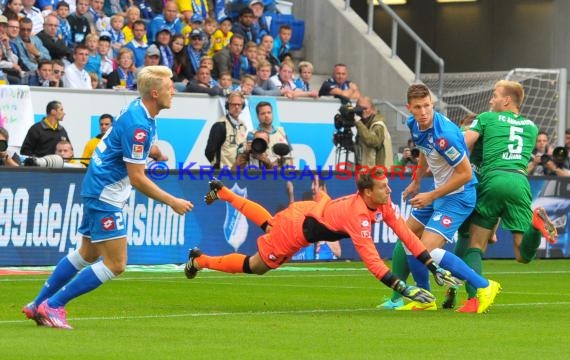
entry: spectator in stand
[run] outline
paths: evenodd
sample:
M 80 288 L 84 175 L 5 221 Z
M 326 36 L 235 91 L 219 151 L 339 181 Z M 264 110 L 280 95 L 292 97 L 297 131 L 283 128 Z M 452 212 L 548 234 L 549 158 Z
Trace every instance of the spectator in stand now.
M 116 14 L 110 17 L 110 27 L 107 32 L 102 33 L 110 36 L 111 42 L 112 53 L 113 59 L 117 57 L 120 49 L 126 44 L 125 37 L 122 30 L 124 23 L 124 15 Z
M 103 9 L 104 13 L 108 16 L 111 17 L 118 14 L 125 17 L 129 7 L 133 2 L 132 0 L 104 0 L 104 4 Z
M 2 14 L 3 15 L 9 20 L 12 19 L 18 20 L 25 16 L 22 13 L 23 6 L 21 0 L 7 0 L 5 4 L 5 7 Z
M 196 74 L 200 66 L 200 61 L 202 57 L 206 54 L 206 49 L 203 48 L 204 42 L 203 32 L 199 29 L 195 29 L 189 34 L 190 42 L 186 51 L 190 68 L 191 74 L 190 78 L 195 74 Z
M 256 83 L 256 77 L 252 75 L 246 74 L 242 76 L 239 87 L 237 87 L 236 91 L 240 91 L 243 95 L 248 95 L 246 96 L 252 95 L 252 92 L 254 87 Z
M 307 92 L 315 91 L 315 96 L 318 96 L 318 91 L 311 89 L 310 83 L 312 79 L 313 73 L 313 66 L 310 62 L 306 61 L 301 61 L 298 66 L 299 77 L 294 80 L 297 88 Z
M 173 53 L 173 66 L 172 68 L 174 85 L 177 92 L 181 92 L 185 90 L 186 86 L 195 74 L 189 62 L 189 51 L 184 44 L 184 38 L 182 34 L 177 34 L 172 37 L 170 47 Z
M 339 63 L 334 66 L 333 76 L 325 81 L 323 83 L 319 91 L 319 96 L 333 96 L 338 95 L 343 96 L 350 99 L 357 99 L 361 96 L 358 85 L 353 82 L 348 80 L 348 70 L 346 65 Z
M 45 17 L 43 27 L 45 28 L 37 34 L 38 38 L 42 41 L 42 43 L 48 51 L 52 59 L 64 59 L 70 60 L 72 57 L 72 51 L 67 47 L 66 43 L 57 36 L 59 25 L 59 21 L 57 16 L 54 12 Z
M 248 42 L 245 46 L 242 57 L 243 70 L 244 74 L 256 75 L 256 69 L 258 60 L 257 59 L 257 45 L 253 42 Z
M 189 43 L 190 39 L 189 39 L 191 31 L 197 30 L 202 31 L 202 26 L 204 21 L 201 15 L 197 14 L 193 14 L 191 18 L 190 23 L 184 26 L 181 32 L 182 34 L 185 38 L 185 45 L 189 45 Z M 203 42 L 205 39 L 205 34 L 204 37 Z
M 110 50 L 111 46 L 111 38 L 107 35 L 103 35 L 99 37 L 97 51 L 100 56 L 100 72 L 102 79 L 102 87 L 105 88 L 108 75 L 114 70 L 115 66 L 115 61 Z
M 126 17 L 127 24 L 123 27 L 122 31 L 124 35 L 125 39 L 125 43 L 127 44 L 135 38 L 134 33 L 134 27 L 136 22 L 141 21 L 141 13 L 139 8 L 135 6 L 132 6 L 127 9 L 125 17 Z M 145 28 L 145 33 L 142 39 L 144 43 L 148 43 L 146 33 L 146 24 L 143 20 L 142 22 Z M 135 56 L 136 58 L 136 53 Z M 143 57 L 144 59 L 144 54 Z
M 31 35 L 35 36 L 38 33 L 43 29 L 43 25 L 44 19 L 41 13 L 41 10 L 34 6 L 36 0 L 22 0 L 22 7 L 21 14 L 25 16 L 26 18 L 30 19 L 33 25 Z
M 228 46 L 214 55 L 214 66 L 213 76 L 216 80 L 221 72 L 229 72 L 232 76 L 234 83 L 238 83 L 243 73 L 241 54 L 244 44 L 244 37 L 238 34 L 234 34 L 232 37 Z
M 51 60 L 41 60 L 38 64 L 38 70 L 29 73 L 25 82 L 26 85 L 32 86 L 49 87 L 50 85 L 50 81 L 53 75 L 53 66 Z
M 91 86 L 92 89 L 103 89 L 105 88 L 102 81 L 100 81 L 98 74 L 94 72 L 88 72 L 89 78 L 90 78 Z
M 96 33 L 89 33 L 86 38 L 85 45 L 89 52 L 87 64 L 85 66 L 85 70 L 88 72 L 93 72 L 97 74 L 100 80 L 102 78 L 101 71 L 101 56 L 98 51 L 99 37 Z
M 136 6 L 139 8 L 141 15 L 141 19 L 143 19 L 146 21 L 150 21 L 156 17 L 162 10 L 163 8 L 159 9 L 157 8 L 153 8 L 151 5 L 151 1 L 149 0 L 134 0 L 132 4 Z
M 134 56 L 131 50 L 127 48 L 123 48 L 119 51 L 119 55 L 117 61 L 118 64 L 117 69 L 110 73 L 108 79 L 106 87 L 108 89 L 117 89 L 136 90 L 137 88 L 135 70 L 136 72 L 136 67 L 134 65 Z
M 292 29 L 290 25 L 285 24 L 280 26 L 277 38 L 274 41 L 272 51 L 272 55 L 280 61 L 284 60 L 285 55 L 290 53 L 290 45 L 289 43 L 292 36 Z
M 52 78 L 50 81 L 50 87 L 58 87 L 62 88 L 64 86 L 63 83 L 62 77 L 64 76 L 65 70 L 65 66 L 62 60 L 59 60 L 55 59 L 57 60 L 52 60 Z
M 284 90 L 283 95 L 291 98 L 296 96 L 294 93 L 297 88 L 293 80 L 293 76 L 294 64 L 288 61 L 281 62 L 280 68 L 278 73 L 270 78 L 270 82 L 271 80 L 277 89 Z
M 69 137 L 66 131 L 60 123 L 64 119 L 65 113 L 63 106 L 60 101 L 50 101 L 46 107 L 46 116 L 40 121 L 31 126 L 27 133 L 20 150 L 20 154 L 28 156 L 42 157 L 51 154 L 55 154 L 56 150 L 56 146 L 59 141 L 65 140 L 69 141 Z
M 212 45 L 212 37 L 214 33 L 217 29 L 218 25 L 217 21 L 213 18 L 209 17 L 204 20 L 203 28 L 202 28 L 204 39 L 204 49 L 207 54 Z
M 16 167 L 20 166 L 21 161 L 19 155 L 15 152 L 6 149 L 5 151 L 0 152 L 0 167 Z M 4 128 L 0 126 L 0 140 L 5 141 L 7 144 L 9 140 L 9 132 Z
M 247 130 L 245 124 L 240 120 L 240 116 L 245 106 L 245 96 L 240 92 L 236 91 L 231 93 L 228 97 L 226 104 L 227 114 L 214 123 L 210 131 L 205 151 L 205 156 L 214 168 L 218 169 L 223 167 L 228 168 L 232 166 L 236 159 L 238 147 L 246 141 Z
M 21 67 L 18 65 L 19 59 L 17 55 L 13 53 L 10 44 L 10 37 L 6 32 L 8 25 L 8 21 L 6 17 L 0 14 L 0 70 L 4 72 L 7 78 L 8 84 L 16 85 L 21 83 L 23 73 Z
M 242 36 L 245 40 L 243 41 L 247 42 L 251 41 L 256 42 L 257 38 L 257 32 L 252 27 L 254 16 L 252 9 L 248 7 L 246 7 L 241 10 L 239 15 L 238 22 L 234 23 L 231 30 L 234 34 L 238 34 Z
M 55 154 L 56 154 L 62 157 L 64 161 L 64 167 L 83 168 L 85 167 L 80 161 L 74 158 L 74 150 L 72 145 L 68 140 L 63 140 L 58 142 L 56 146 L 56 150 Z
M 231 74 L 226 72 L 222 72 L 224 73 L 221 73 L 218 81 L 218 85 L 222 90 L 225 96 L 232 92 L 236 90 L 237 86 L 234 86 Z
M 74 54 L 74 62 L 65 68 L 65 75 L 63 76 L 64 88 L 83 89 L 92 89 L 92 85 L 88 74 L 85 68 L 89 55 L 89 51 L 85 45 L 80 44 L 75 47 Z
M 48 14 L 52 12 L 53 11 L 55 11 L 57 3 L 60 1 L 58 0 L 37 0 L 35 1 L 35 5 L 42 13 L 42 15 Z
M 276 87 L 274 83 L 270 80 L 271 70 L 271 64 L 265 60 L 261 60 L 258 64 L 257 71 L 257 82 L 252 92 L 253 95 L 272 96 L 287 96 L 285 95 L 289 90 L 287 89 L 280 89 Z
M 65 46 L 71 50 L 73 41 L 72 43 L 71 27 L 68 18 L 70 14 L 70 8 L 68 3 L 62 0 L 57 4 L 56 9 L 56 15 L 58 19 L 58 23 L 57 36 L 65 45 Z
M 286 134 L 284 128 L 279 126 L 275 127 L 273 124 L 273 110 L 272 106 L 269 102 L 261 101 L 256 106 L 256 111 L 259 122 L 258 128 L 257 130 L 265 131 L 269 135 L 268 148 L 266 152 L 268 156 L 272 161 L 275 166 L 284 165 L 282 160 L 280 165 L 278 161 L 280 156 L 274 153 L 273 148 L 274 144 L 287 144 L 291 150 L 291 147 Z M 293 160 L 290 152 L 285 160 L 288 165 L 293 165 Z
M 149 42 L 155 42 L 158 32 L 167 27 L 170 31 L 171 34 L 181 33 L 182 27 L 182 23 L 178 17 L 178 13 L 176 3 L 173 1 L 167 1 L 164 5 L 163 14 L 156 16 L 151 22 L 147 34 Z
M 271 35 L 267 34 L 262 37 L 260 45 L 265 51 L 266 53 L 266 59 L 272 66 L 271 74 L 272 76 L 276 74 L 279 70 L 280 60 L 274 56 L 273 56 L 272 52 L 274 41 L 273 37 Z
M 76 5 L 76 11 L 70 15 L 67 19 L 69 23 L 71 31 L 71 48 L 79 44 L 84 44 L 85 38 L 91 31 L 91 28 L 88 19 L 86 15 L 89 11 L 89 0 L 77 0 Z
M 205 67 L 200 67 L 197 74 L 195 78 L 189 82 L 184 92 L 195 93 L 205 93 L 211 96 L 224 96 L 224 91 L 218 86 L 213 86 L 211 83 L 211 76 L 209 68 Z
M 548 134 L 543 131 L 539 131 L 537 136 L 536 143 L 531 156 L 531 161 L 528 163 L 527 170 L 528 175 L 540 176 L 545 175 L 545 165 L 546 161 L 543 162 L 543 156 L 545 156 L 545 159 L 549 158 L 552 154 L 552 150 L 549 146 L 549 141 Z
M 200 68 L 201 66 L 205 66 L 208 67 L 212 72 L 214 68 L 214 62 L 212 57 L 208 56 L 202 56 L 202 58 L 200 60 Z
M 91 32 L 99 35 L 103 32 L 108 32 L 110 28 L 110 18 L 104 13 L 103 8 L 104 4 L 104 0 L 91 0 L 89 9 L 85 16 L 89 22 L 91 28 Z
M 172 35 L 169 28 L 165 26 L 156 34 L 156 40 L 154 44 L 157 46 L 160 52 L 160 65 L 163 65 L 172 68 L 174 59 L 172 51 L 170 48 L 170 42 Z
M 134 22 L 132 30 L 133 37 L 132 40 L 127 43 L 125 47 L 130 49 L 133 51 L 135 58 L 135 67 L 139 68 L 144 65 L 144 60 L 146 52 L 148 48 L 148 44 L 145 39 L 146 39 L 146 26 L 145 22 L 141 20 L 138 20 Z
M 37 65 L 40 60 L 51 60 L 48 50 L 43 45 L 41 40 L 36 36 L 31 35 L 32 27 L 33 26 L 32 21 L 28 18 L 22 18 L 20 21 L 20 35 L 15 41 L 17 48 L 17 54 L 27 70 L 32 71 L 37 70 Z
M 262 0 L 250 0 L 249 6 L 253 12 L 253 19 L 251 27 L 254 29 L 257 34 L 255 41 L 256 43 L 260 43 L 261 39 L 264 35 L 269 34 L 269 26 L 266 19 L 264 15 L 264 5 Z
M 212 44 L 209 50 L 208 55 L 213 57 L 215 54 L 223 49 L 228 45 L 233 34 L 231 30 L 232 26 L 232 22 L 230 18 L 226 17 L 220 21 L 220 25 L 218 29 L 213 33 L 211 41 Z
M 81 163 L 86 166 L 89 166 L 90 160 L 92 155 L 95 150 L 101 139 L 105 134 L 108 129 L 112 126 L 114 119 L 110 114 L 102 114 L 99 119 L 99 127 L 100 133 L 96 136 L 88 141 L 84 149 L 83 153 L 81 157 L 82 158 Z
M 159 65 L 160 61 L 160 51 L 158 47 L 154 44 L 151 44 L 147 49 L 143 66 L 141 68 L 146 66 Z

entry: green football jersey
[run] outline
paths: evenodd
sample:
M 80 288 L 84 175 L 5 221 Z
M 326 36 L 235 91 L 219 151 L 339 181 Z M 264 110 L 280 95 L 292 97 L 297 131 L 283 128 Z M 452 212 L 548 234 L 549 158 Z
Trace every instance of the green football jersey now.
M 526 174 L 526 169 L 536 142 L 538 133 L 538 129 L 534 122 L 512 112 L 508 111 L 506 112 L 485 112 L 478 115 L 471 125 L 470 129 L 479 133 L 483 146 L 481 172 L 483 174 L 496 169 L 501 169 L 518 170 Z
M 483 150 L 482 145 L 482 140 L 480 137 L 474 145 L 470 153 L 469 159 L 472 167 L 476 174 L 478 175 L 480 174 L 482 159 L 483 154 L 482 153 Z M 467 129 L 469 129 L 469 126 L 463 127 L 462 125 L 461 130 L 463 134 Z

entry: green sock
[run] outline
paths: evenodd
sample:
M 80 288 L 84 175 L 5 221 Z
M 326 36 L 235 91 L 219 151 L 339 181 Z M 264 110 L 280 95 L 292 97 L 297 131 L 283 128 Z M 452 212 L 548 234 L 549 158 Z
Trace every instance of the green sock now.
M 466 237 L 464 237 L 460 234 L 456 243 L 454 250 L 454 254 L 459 257 L 463 259 L 465 255 L 468 248 L 469 242 L 469 237 L 468 233 Z
M 398 239 L 393 251 L 392 258 L 392 273 L 397 276 L 402 280 L 406 281 L 410 273 L 409 267 L 406 254 L 402 242 Z M 394 290 L 391 299 L 393 302 L 398 300 L 403 296 L 399 293 Z
M 468 248 L 465 252 L 463 259 L 467 265 L 473 269 L 477 274 L 482 274 L 483 267 L 483 263 L 482 259 L 483 255 L 481 249 L 475 248 Z M 476 296 L 476 288 L 466 282 L 466 287 L 468 298 L 472 298 Z
M 537 230 L 531 225 L 528 230 L 524 233 L 523 238 L 520 249 L 521 257 L 527 262 L 529 262 L 535 258 L 538 246 L 540 245 L 541 239 L 541 233 Z

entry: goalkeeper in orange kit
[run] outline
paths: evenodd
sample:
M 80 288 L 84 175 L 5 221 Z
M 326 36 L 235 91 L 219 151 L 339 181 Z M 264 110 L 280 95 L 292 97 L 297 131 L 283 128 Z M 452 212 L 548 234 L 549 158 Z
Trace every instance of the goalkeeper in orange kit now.
M 218 198 L 228 202 L 266 232 L 257 239 L 258 252 L 252 256 L 236 253 L 215 257 L 204 254 L 196 247 L 189 252 L 189 260 L 185 267 L 185 274 L 190 279 L 194 278 L 198 271 L 205 268 L 230 273 L 247 273 L 261 275 L 272 269 L 277 268 L 289 260 L 299 249 L 322 240 L 333 241 L 350 238 L 369 271 L 381 282 L 408 298 L 421 303 L 433 302 L 435 298 L 429 291 L 409 285 L 391 273 L 380 257 L 372 238 L 372 223 L 383 220 L 402 240 L 418 260 L 425 264 L 433 274 L 438 285 L 459 283 L 450 273 L 436 264 L 424 246 L 407 226 L 390 199 L 390 190 L 387 180 L 381 170 L 373 174 L 360 174 L 357 179 L 358 193 L 332 200 L 322 191 L 318 201 L 303 201 L 291 203 L 289 207 L 273 216 L 262 206 L 248 199 L 237 195 L 217 180 L 210 181 L 211 190 L 205 197 L 206 203 L 210 204 Z

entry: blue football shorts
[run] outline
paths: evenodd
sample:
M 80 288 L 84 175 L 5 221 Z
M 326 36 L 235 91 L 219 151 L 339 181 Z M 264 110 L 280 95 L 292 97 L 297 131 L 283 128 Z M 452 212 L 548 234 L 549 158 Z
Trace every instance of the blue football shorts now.
M 121 208 L 105 203 L 97 199 L 84 197 L 83 200 L 83 217 L 78 232 L 85 237 L 90 238 L 92 243 L 126 237 L 127 233 L 123 215 Z
M 426 230 L 439 234 L 444 237 L 450 243 L 455 233 L 463 222 L 467 219 L 474 209 L 476 202 L 476 191 L 474 186 L 469 186 L 463 191 L 458 193 L 450 194 L 438 199 L 428 206 L 421 209 L 413 209 L 411 215 L 418 221 L 424 225 Z

